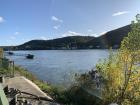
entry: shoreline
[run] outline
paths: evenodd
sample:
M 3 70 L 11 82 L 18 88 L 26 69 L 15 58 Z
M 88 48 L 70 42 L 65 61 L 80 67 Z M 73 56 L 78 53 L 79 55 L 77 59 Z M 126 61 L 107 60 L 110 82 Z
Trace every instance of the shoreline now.
M 39 87 L 41 91 L 44 91 L 42 92 L 46 93 L 50 95 L 49 93 L 52 93 L 49 91 L 51 91 L 53 87 L 50 83 L 49 85 L 47 81 L 47 83 L 42 80 L 41 80 L 32 73 L 26 69 L 22 67 L 16 65 L 15 68 L 15 76 L 21 76 L 25 77 L 25 78 L 33 83 Z

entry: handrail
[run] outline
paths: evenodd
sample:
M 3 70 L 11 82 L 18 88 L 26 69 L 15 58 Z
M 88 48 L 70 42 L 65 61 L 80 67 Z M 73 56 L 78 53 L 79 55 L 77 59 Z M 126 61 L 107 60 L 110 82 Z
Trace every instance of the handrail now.
M 4 92 L 1 84 L 0 85 L 0 105 L 9 105 L 9 103 L 7 98 Z
M 19 89 L 15 89 L 13 90 L 13 88 L 12 88 L 12 91 L 11 91 L 12 93 L 14 92 L 15 94 L 16 99 L 18 99 L 18 98 L 33 99 L 33 100 L 42 100 L 42 101 L 48 101 L 48 102 L 56 103 L 58 104 L 61 105 L 60 103 L 57 102 L 54 100 L 53 99 L 50 99 L 46 97 L 41 97 L 31 93 L 25 92 L 24 91 L 21 91 Z M 28 97 L 28 96 L 20 96 L 21 94 L 26 94 L 26 95 L 29 95 L 34 97 Z M 19 100 L 17 100 L 18 102 Z M 12 92 L 12 91 L 14 91 Z M 10 93 L 10 92 L 9 92 Z

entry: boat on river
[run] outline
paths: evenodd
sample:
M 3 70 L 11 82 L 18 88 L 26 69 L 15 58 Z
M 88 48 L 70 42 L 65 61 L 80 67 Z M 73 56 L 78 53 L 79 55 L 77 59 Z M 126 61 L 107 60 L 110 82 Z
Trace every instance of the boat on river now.
M 14 55 L 14 53 L 10 51 L 7 53 L 10 55 Z
M 27 54 L 26 57 L 28 59 L 33 59 L 34 57 L 35 56 L 31 54 Z
M 28 59 L 33 59 L 34 57 L 34 55 L 32 54 L 25 54 L 15 53 L 10 51 L 6 52 L 9 54 L 7 55 L 13 56 L 11 55 L 16 56 L 24 56 Z

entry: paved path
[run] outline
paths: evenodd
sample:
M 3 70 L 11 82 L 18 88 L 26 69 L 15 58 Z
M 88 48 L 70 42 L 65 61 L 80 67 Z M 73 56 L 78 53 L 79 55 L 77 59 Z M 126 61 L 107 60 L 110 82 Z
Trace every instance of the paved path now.
M 22 91 L 30 93 L 41 97 L 46 97 L 50 99 L 53 99 L 50 97 L 42 91 L 41 91 L 39 87 L 31 81 L 22 76 L 15 76 L 17 77 L 10 78 L 5 80 L 6 86 L 7 84 L 9 88 L 13 88 L 18 89 Z

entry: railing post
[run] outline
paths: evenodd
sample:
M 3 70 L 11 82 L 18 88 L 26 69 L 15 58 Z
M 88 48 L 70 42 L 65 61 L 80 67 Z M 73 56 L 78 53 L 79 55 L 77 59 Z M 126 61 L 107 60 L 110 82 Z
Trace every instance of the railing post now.
M 15 75 L 15 68 L 14 61 L 12 61 L 13 63 L 13 78 Z

